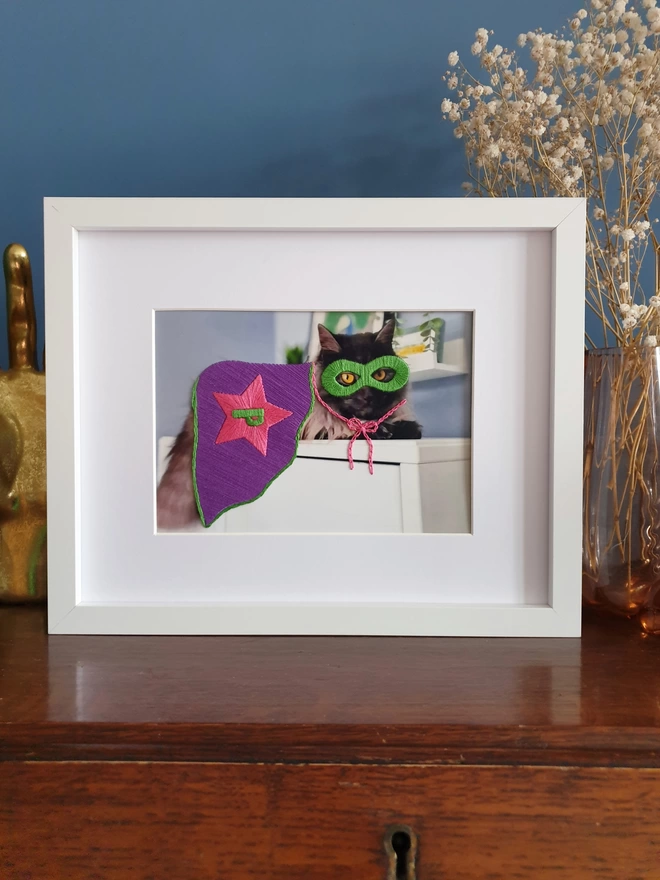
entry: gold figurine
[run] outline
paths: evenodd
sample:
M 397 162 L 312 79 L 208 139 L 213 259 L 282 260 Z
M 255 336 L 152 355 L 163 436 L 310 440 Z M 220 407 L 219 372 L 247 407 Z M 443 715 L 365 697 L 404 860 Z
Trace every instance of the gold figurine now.
M 36 323 L 30 262 L 25 248 L 18 244 L 11 244 L 5 249 L 3 261 L 6 286 L 7 320 L 9 351 L 9 370 L 0 370 L 0 603 L 27 603 L 43 601 L 46 595 L 46 459 L 45 372 L 38 369 L 36 353 Z

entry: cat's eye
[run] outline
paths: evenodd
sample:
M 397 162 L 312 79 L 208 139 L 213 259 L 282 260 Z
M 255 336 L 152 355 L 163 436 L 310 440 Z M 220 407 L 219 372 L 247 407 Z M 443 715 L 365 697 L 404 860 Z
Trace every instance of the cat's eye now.
M 353 385 L 356 381 L 358 377 L 354 373 L 348 372 L 342 372 L 337 376 L 337 380 L 340 384 L 345 386 L 349 386 Z
M 381 367 L 375 371 L 372 375 L 373 379 L 379 382 L 389 382 L 395 376 L 395 371 L 391 369 L 387 369 Z

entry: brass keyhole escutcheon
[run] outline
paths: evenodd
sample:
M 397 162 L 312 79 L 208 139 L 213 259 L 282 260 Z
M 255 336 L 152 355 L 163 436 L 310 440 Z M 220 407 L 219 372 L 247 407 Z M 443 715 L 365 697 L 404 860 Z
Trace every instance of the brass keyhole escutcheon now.
M 386 880 L 416 880 L 416 862 L 418 843 L 416 835 L 410 827 L 405 825 L 398 825 L 387 828 L 384 838 L 384 847 L 387 855 L 388 865 Z

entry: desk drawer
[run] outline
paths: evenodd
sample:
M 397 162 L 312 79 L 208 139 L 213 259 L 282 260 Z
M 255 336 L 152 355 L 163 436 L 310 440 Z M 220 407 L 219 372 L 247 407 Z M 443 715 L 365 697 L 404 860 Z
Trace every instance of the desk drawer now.
M 238 880 L 245 878 L 284 880 L 386 880 L 388 864 L 382 838 L 388 826 L 405 822 L 420 838 L 415 876 L 420 880 L 498 880 L 562 878 L 569 880 L 628 880 L 660 877 L 660 770 L 492 767 L 321 766 L 101 763 L 66 763 L 0 764 L 0 876 L 5 880 Z
M 251 503 L 228 511 L 210 527 L 211 532 L 227 533 L 364 533 L 470 533 L 471 464 L 469 439 L 431 438 L 417 441 L 374 441 L 375 472 L 371 476 L 367 467 L 368 445 L 361 439 L 354 446 L 355 469 L 351 471 L 347 464 L 348 441 L 304 441 L 300 443 L 296 460 L 270 486 L 263 496 Z M 161 437 L 159 443 L 158 473 L 160 479 L 166 468 L 174 437 Z M 204 532 L 201 523 L 187 530 Z

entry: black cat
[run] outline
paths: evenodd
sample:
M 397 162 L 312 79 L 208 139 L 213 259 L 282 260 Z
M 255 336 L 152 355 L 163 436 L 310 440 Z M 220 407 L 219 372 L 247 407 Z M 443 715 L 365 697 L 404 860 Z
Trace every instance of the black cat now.
M 318 327 L 321 348 L 314 367 L 317 387 L 321 398 L 338 413 L 348 419 L 355 417 L 363 421 L 376 421 L 407 396 L 407 385 L 395 391 L 385 391 L 365 385 L 349 397 L 336 397 L 327 393 L 321 384 L 321 375 L 324 369 L 335 361 L 343 359 L 365 364 L 382 356 L 395 354 L 392 344 L 395 323 L 390 319 L 378 333 L 361 333 L 352 335 L 334 334 L 322 325 Z M 302 439 L 338 439 L 351 437 L 354 431 L 316 402 L 312 415 L 304 427 Z M 375 439 L 419 439 L 422 435 L 421 427 L 415 419 L 410 403 L 406 402 L 371 435 Z

